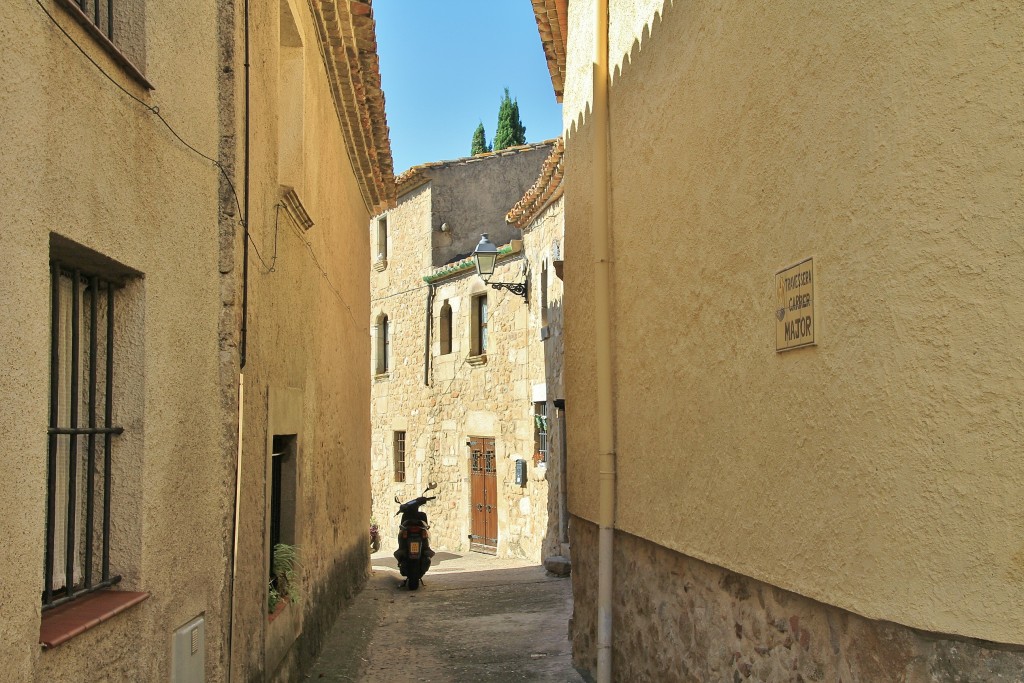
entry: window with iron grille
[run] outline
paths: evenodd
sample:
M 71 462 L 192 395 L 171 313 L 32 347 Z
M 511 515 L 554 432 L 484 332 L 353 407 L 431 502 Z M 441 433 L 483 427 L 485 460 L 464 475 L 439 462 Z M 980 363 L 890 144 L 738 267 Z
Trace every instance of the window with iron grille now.
M 406 431 L 396 431 L 394 434 L 394 443 L 393 447 L 394 457 L 394 462 L 395 482 L 406 482 L 406 476 L 405 466 L 406 462 Z
M 79 23 L 110 53 L 112 58 L 126 68 L 131 73 L 145 82 L 143 72 L 145 68 L 145 0 L 56 0 L 60 5 Z
M 278 544 L 295 545 L 295 521 L 296 499 L 297 440 L 296 434 L 275 434 L 272 439 L 270 486 L 269 542 L 270 554 L 268 558 L 268 568 L 271 584 L 277 587 L 277 578 L 274 572 L 273 553 Z
M 548 423 L 546 411 L 547 402 L 536 402 L 534 405 L 534 419 L 535 449 L 534 460 L 535 464 L 546 463 L 548 448 Z
M 113 447 L 123 428 L 114 424 L 115 317 L 117 281 L 54 259 L 51 263 L 51 336 L 50 409 L 48 435 L 43 602 L 43 611 L 119 582 L 122 578 L 112 572 L 110 552 L 112 502 L 115 483 L 112 476 Z

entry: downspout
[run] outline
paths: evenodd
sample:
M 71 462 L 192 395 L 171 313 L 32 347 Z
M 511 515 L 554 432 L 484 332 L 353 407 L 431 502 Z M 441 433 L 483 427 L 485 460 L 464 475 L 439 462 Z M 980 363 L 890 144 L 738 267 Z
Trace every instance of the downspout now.
M 432 326 L 432 308 L 435 290 L 435 284 L 429 284 L 426 301 L 425 336 L 424 361 L 424 386 L 430 386 L 431 382 L 431 348 Z
M 595 43 L 595 59 L 593 69 L 593 219 L 592 234 L 595 265 L 595 349 L 597 384 L 597 411 L 600 485 L 599 492 L 598 623 L 598 666 L 597 683 L 612 683 L 613 589 L 613 549 L 615 516 L 616 470 L 611 345 L 611 270 L 608 204 L 609 183 L 608 172 L 609 145 L 608 58 L 608 0 L 596 0 Z

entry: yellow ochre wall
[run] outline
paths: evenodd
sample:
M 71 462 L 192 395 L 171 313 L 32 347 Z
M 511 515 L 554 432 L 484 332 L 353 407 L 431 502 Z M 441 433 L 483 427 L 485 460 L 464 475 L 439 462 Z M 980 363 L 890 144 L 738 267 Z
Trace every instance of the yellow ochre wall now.
M 232 677 L 238 680 L 293 680 L 312 660 L 343 601 L 362 585 L 367 573 L 369 509 L 370 386 L 366 368 L 369 357 L 369 241 L 365 229 L 370 217 L 351 167 L 308 6 L 301 1 L 271 0 L 251 4 L 251 53 L 265 57 L 254 62 L 251 73 L 252 194 L 250 232 L 248 341 L 245 374 L 241 488 Z M 269 453 L 273 432 L 298 434 L 294 545 L 299 547 L 299 598 L 271 623 L 267 616 L 269 548 Z M 285 105 L 279 85 L 279 24 L 281 11 L 290 11 L 302 40 L 302 128 L 287 131 L 303 148 L 301 171 L 289 178 L 314 225 L 306 231 L 280 204 L 282 200 L 279 112 Z M 275 399 L 294 419 L 275 421 Z
M 919 628 L 1011 643 L 1024 641 L 1024 513 L 1021 509 L 1024 434 L 1024 244 L 1022 238 L 1024 6 L 1013 0 L 970 3 L 634 2 L 611 0 L 610 189 L 613 277 L 613 341 L 618 477 L 617 528 L 697 558 L 860 614 Z M 592 313 L 594 304 L 590 226 L 592 1 L 571 2 L 566 97 L 566 361 L 571 513 L 596 521 L 597 459 Z M 817 346 L 780 354 L 775 352 L 774 273 L 807 257 L 814 257 Z
M 229 425 L 234 411 L 224 402 L 218 375 L 218 189 L 218 170 L 177 141 L 158 119 L 108 81 L 48 18 L 36 1 L 14 0 L 0 6 L 0 127 L 5 141 L 0 154 L 0 238 L 5 265 L 0 271 L 0 365 L 0 432 L 5 443 L 4 493 L 0 498 L 4 550 L 0 551 L 0 679 L 19 681 L 169 680 L 172 631 L 205 613 L 207 681 L 223 680 L 228 521 L 231 502 Z M 114 422 L 126 430 L 114 439 L 112 572 L 124 575 L 119 589 L 150 592 L 150 599 L 47 652 L 39 646 L 46 507 L 50 358 L 50 303 L 49 240 L 53 232 L 142 273 L 117 294 Z M 183 138 L 208 155 L 216 156 L 219 141 L 217 13 L 211 2 L 146 3 L 144 74 L 156 89 L 149 92 L 124 72 L 58 3 L 43 0 L 42 5 L 118 84 L 159 111 Z

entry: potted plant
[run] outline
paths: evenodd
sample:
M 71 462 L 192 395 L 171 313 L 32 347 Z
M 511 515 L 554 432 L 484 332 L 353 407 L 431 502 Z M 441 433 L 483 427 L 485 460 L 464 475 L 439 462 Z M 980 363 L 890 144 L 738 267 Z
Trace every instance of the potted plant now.
M 269 583 L 268 596 L 268 610 L 272 615 L 282 601 L 296 602 L 299 596 L 298 589 L 298 575 L 296 567 L 298 563 L 298 546 L 280 543 L 273 547 L 272 572 L 272 577 Z

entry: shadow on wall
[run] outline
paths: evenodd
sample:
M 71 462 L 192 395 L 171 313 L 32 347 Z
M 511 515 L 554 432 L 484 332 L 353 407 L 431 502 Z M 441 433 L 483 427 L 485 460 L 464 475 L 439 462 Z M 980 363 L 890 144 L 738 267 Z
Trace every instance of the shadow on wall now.
M 634 38 L 629 51 L 612 63 L 610 55 L 609 68 L 611 72 L 610 92 L 639 55 L 645 45 L 661 27 L 666 12 L 670 13 L 676 9 L 676 0 L 663 0 L 654 11 L 651 19 L 644 22 L 639 36 Z M 566 127 L 565 138 L 567 147 L 571 138 L 579 133 L 587 124 L 592 114 L 592 92 L 582 109 L 577 115 L 570 125 Z M 609 28 L 618 32 L 632 29 L 628 26 L 614 25 Z M 585 78 L 590 79 L 589 67 Z M 610 44 L 615 44 L 614 40 L 610 39 Z
M 562 299 L 548 300 L 544 318 L 549 329 L 556 331 L 544 343 L 544 377 L 548 391 L 546 448 L 546 478 L 549 483 L 546 508 L 548 521 L 545 537 L 542 543 L 542 560 L 555 556 L 563 556 L 563 544 L 569 544 L 569 521 L 567 505 L 567 438 L 566 429 L 567 421 L 563 377 L 564 357 Z

